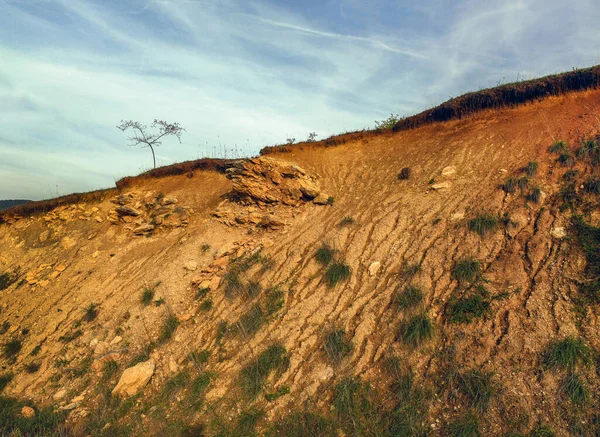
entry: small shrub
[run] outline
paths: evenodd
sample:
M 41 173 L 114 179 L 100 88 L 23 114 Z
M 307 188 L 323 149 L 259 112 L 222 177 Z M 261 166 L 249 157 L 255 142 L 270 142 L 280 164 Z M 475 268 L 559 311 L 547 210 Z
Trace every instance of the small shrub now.
M 511 177 L 507 179 L 506 179 L 502 186 L 501 186 L 503 190 L 507 193 L 514 193 L 516 190 L 517 185 L 517 181 L 513 178 Z
M 221 320 L 217 326 L 216 339 L 216 344 L 220 344 L 222 340 L 230 329 L 229 325 L 228 325 L 227 321 L 223 320 Z
M 574 169 L 569 169 L 571 170 L 567 170 L 563 175 L 563 179 L 568 182 L 573 181 L 578 174 L 579 173 L 578 170 Z
M 13 339 L 4 344 L 2 348 L 3 350 L 3 356 L 6 358 L 11 358 L 15 356 L 20 352 L 22 348 L 22 344 L 20 340 L 18 339 Z
M 588 394 L 586 389 L 580 377 L 573 371 L 569 371 L 564 379 L 562 383 L 562 390 L 574 404 L 579 405 L 583 405 L 587 403 L 588 398 Z
M 345 435 L 354 436 L 380 435 L 382 430 L 380 424 L 382 415 L 375 404 L 371 401 L 369 386 L 356 378 L 346 377 L 339 382 L 334 389 L 333 400 L 333 405 Z
M 332 196 L 329 196 L 327 200 L 327 204 L 329 205 L 333 205 L 335 200 L 336 199 Z
M 401 309 L 405 309 L 412 308 L 418 306 L 422 302 L 423 298 L 423 294 L 421 290 L 417 287 L 413 286 L 407 286 L 402 292 L 395 295 L 394 300 L 395 304 Z
M 203 299 L 207 296 L 210 291 L 210 288 L 208 287 L 202 287 L 200 288 L 199 288 L 195 295 L 194 299 L 199 300 L 199 299 Z
M 31 363 L 27 363 L 24 367 L 25 371 L 30 374 L 36 373 L 40 369 L 41 365 L 40 363 L 36 362 L 29 362 Z
M 83 331 L 81 329 L 77 329 L 77 330 L 69 332 L 64 335 L 59 337 L 58 339 L 59 341 L 64 343 L 68 343 L 78 338 L 83 335 Z
M 187 359 L 193 363 L 197 366 L 200 366 L 208 362 L 208 360 L 211 354 L 210 351 L 206 350 L 202 350 L 198 351 L 193 351 L 188 354 Z
M 119 367 L 118 363 L 114 360 L 110 359 L 110 360 L 105 361 L 102 370 L 102 378 L 105 382 L 106 381 L 110 380 L 116 373 L 118 371 Z
M 567 150 L 567 146 L 566 142 L 562 141 L 557 141 L 552 144 L 549 148 L 549 152 L 557 154 L 563 152 Z
M 205 299 L 199 306 L 200 311 L 207 312 L 213 309 L 213 301 L 210 299 Z
M 249 336 L 255 334 L 260 328 L 264 323 L 266 318 L 263 310 L 259 304 L 254 304 L 247 312 L 242 315 L 237 323 L 238 330 L 245 336 Z
M 483 286 L 478 286 L 474 292 L 468 295 L 459 297 L 457 298 L 453 296 L 449 301 L 446 313 L 447 311 L 448 320 L 452 323 L 470 323 L 476 318 L 483 318 L 487 316 L 491 313 L 491 306 L 489 294 Z
M 246 293 L 249 298 L 253 298 L 257 296 L 261 293 L 262 289 L 261 285 L 257 282 L 252 281 L 248 283 Z
M 333 262 L 327 269 L 324 275 L 324 282 L 328 287 L 332 288 L 340 282 L 347 280 L 350 277 L 351 271 L 349 266 L 342 262 Z
M 490 214 L 480 214 L 474 218 L 469 220 L 468 224 L 468 228 L 472 231 L 477 233 L 482 236 L 484 236 L 489 232 L 495 231 L 498 225 L 498 218 Z
M 479 422 L 478 417 L 471 413 L 467 413 L 467 414 L 449 423 L 447 427 L 447 433 L 448 437 L 480 437 L 481 435 L 479 428 Z
M 14 283 L 18 279 L 17 277 L 18 275 L 6 272 L 0 275 L 0 291 L 7 289 L 8 287 Z
M 36 345 L 30 354 L 30 356 L 37 356 L 41 350 L 41 346 L 40 345 Z
M 411 174 L 412 173 L 410 168 L 408 167 L 403 167 L 398 175 L 398 179 L 401 180 L 407 180 L 410 178 Z
M 339 225 L 340 228 L 345 226 L 349 226 L 355 223 L 355 221 L 353 217 L 349 216 L 345 216 L 340 222 Z
M 202 372 L 192 380 L 188 397 L 190 399 L 190 403 L 195 410 L 201 407 L 204 401 L 204 395 L 207 389 L 210 385 L 212 379 L 212 375 L 207 372 Z
M 201 251 L 204 253 L 208 252 L 210 250 L 211 246 L 208 244 L 203 244 L 201 247 Z
M 539 203 L 541 199 L 541 190 L 539 187 L 535 187 L 531 192 L 531 193 L 528 194 L 527 199 L 528 200 L 534 203 Z
M 527 176 L 531 177 L 535 176 L 538 170 L 538 162 L 536 161 L 530 161 L 525 168 L 525 173 L 526 171 Z
M 537 426 L 528 434 L 528 437 L 556 437 L 556 435 L 552 429 L 546 425 L 545 424 L 541 424 Z
M 400 325 L 398 332 L 398 337 L 402 339 L 404 343 L 410 346 L 415 347 L 432 338 L 434 333 L 434 328 L 432 322 L 427 314 L 423 313 L 423 314 L 416 315 L 407 320 L 403 321 Z
M 4 374 L 0 374 L 0 392 L 2 392 L 7 385 L 11 382 L 13 378 L 13 374 L 11 373 L 2 373 Z
M 340 363 L 340 362 L 352 352 L 352 344 L 346 340 L 346 332 L 342 329 L 336 329 L 329 332 L 326 336 L 325 341 L 323 346 L 325 353 L 329 360 L 336 364 Z
M 524 176 L 516 180 L 517 185 L 518 189 L 522 191 L 526 189 L 529 185 L 529 178 L 526 176 Z
M 165 384 L 160 392 L 160 396 L 163 401 L 175 401 L 174 397 L 189 384 L 191 379 L 190 374 L 186 371 L 180 371 L 170 378 Z
M 89 322 L 91 322 L 96 319 L 97 316 L 99 311 L 98 309 L 99 305 L 95 303 L 90 303 L 87 308 L 86 306 L 85 312 L 82 318 L 82 321 Z
M 225 296 L 229 299 L 236 297 L 243 293 L 245 290 L 239 275 L 237 271 L 231 270 L 224 275 L 225 287 Z
M 564 152 L 559 155 L 558 161 L 561 165 L 570 167 L 574 165 L 575 161 L 573 155 L 569 152 Z
M 327 245 L 324 244 L 316 251 L 315 256 L 316 261 L 320 263 L 321 265 L 326 266 L 332 261 L 336 251 Z
M 266 394 L 265 398 L 268 402 L 272 402 L 276 400 L 281 397 L 290 393 L 290 388 L 287 386 L 280 386 L 275 392 Z
M 436 182 L 435 178 L 430 178 L 429 182 L 428 180 L 428 185 L 432 185 L 436 183 Z
M 481 267 L 479 262 L 471 258 L 467 258 L 457 262 L 452 271 L 452 277 L 460 282 L 474 282 L 480 280 L 482 275 L 481 271 Z
M 583 142 L 581 147 L 577 153 L 577 157 L 593 165 L 597 165 L 600 161 L 600 148 L 598 144 L 597 140 L 587 140 Z
M 553 369 L 574 369 L 577 364 L 588 365 L 591 361 L 591 351 L 581 338 L 567 337 L 565 339 L 552 341 L 548 346 L 544 354 L 543 361 L 546 367 Z
M 414 264 L 410 264 L 407 263 L 403 264 L 400 270 L 400 275 L 407 280 L 410 280 L 420 273 L 422 269 L 421 265 L 416 263 Z
M 165 322 L 161 330 L 158 341 L 159 344 L 164 344 L 168 342 L 171 338 L 179 325 L 179 320 L 174 315 L 170 315 Z
M 584 190 L 588 193 L 596 194 L 600 194 L 600 179 L 596 179 L 590 178 L 584 184 Z
M 9 321 L 4 321 L 0 326 L 0 335 L 2 335 L 9 331 L 11 325 Z
M 151 304 L 154 298 L 155 292 L 156 291 L 152 288 L 144 288 L 141 298 L 141 303 L 143 306 L 147 306 Z
M 497 385 L 492 381 L 493 373 L 485 373 L 478 370 L 471 370 L 464 374 L 461 374 L 458 380 L 458 388 L 465 397 L 467 399 L 469 407 L 475 408 L 479 411 L 483 412 L 487 410 L 492 397 L 497 391 Z
M 285 301 L 285 296 L 283 290 L 276 287 L 267 291 L 266 298 L 266 311 L 268 316 L 272 315 L 276 313 L 284 307 Z
M 269 347 L 243 369 L 241 373 L 241 383 L 243 392 L 252 399 L 255 399 L 263 389 L 268 376 L 273 372 L 283 373 L 289 366 L 289 356 L 284 346 L 276 344 Z
M 375 121 L 375 129 L 385 130 L 386 129 L 391 129 L 403 118 L 396 114 L 390 113 L 390 116 L 386 119 L 379 121 Z

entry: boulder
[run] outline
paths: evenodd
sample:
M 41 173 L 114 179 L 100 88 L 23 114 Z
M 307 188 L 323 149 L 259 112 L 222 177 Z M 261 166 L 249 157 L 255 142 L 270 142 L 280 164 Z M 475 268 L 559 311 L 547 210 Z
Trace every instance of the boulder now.
M 151 359 L 149 360 L 138 364 L 125 370 L 122 375 L 116 387 L 113 389 L 112 394 L 115 397 L 129 397 L 135 395 L 140 390 L 147 385 L 154 373 L 155 369 L 155 361 Z
M 21 410 L 21 415 L 25 418 L 31 418 L 35 417 L 35 410 L 32 408 L 28 406 L 23 406 Z
M 153 231 L 155 228 L 155 226 L 150 224 L 143 224 L 133 229 L 133 233 L 136 235 L 143 235 Z
M 369 273 L 370 276 L 374 276 L 379 270 L 381 266 L 381 263 L 378 261 L 374 261 L 376 262 L 371 263 L 368 269 Z
M 141 215 L 141 212 L 134 208 L 126 205 L 122 205 L 118 207 L 115 210 L 119 216 L 131 216 L 136 217 Z
M 436 183 L 430 186 L 434 190 L 436 190 L 448 189 L 452 186 L 451 182 L 447 181 L 444 182 Z
M 329 202 L 329 198 L 330 196 L 324 193 L 320 193 L 318 196 L 313 199 L 313 203 L 314 203 L 318 205 L 327 205 Z

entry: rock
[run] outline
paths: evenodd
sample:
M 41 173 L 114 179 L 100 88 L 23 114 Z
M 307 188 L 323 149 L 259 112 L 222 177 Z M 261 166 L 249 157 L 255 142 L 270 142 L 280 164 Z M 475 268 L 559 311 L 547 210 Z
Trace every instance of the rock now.
M 150 360 L 140 363 L 125 370 L 122 375 L 116 387 L 113 389 L 112 394 L 115 397 L 126 397 L 133 396 L 149 382 L 154 373 L 155 367 L 155 361 L 151 358 Z
M 40 287 L 45 287 L 49 285 L 49 280 L 45 279 L 46 280 L 42 280 L 38 282 L 38 285 L 42 286 Z
M 60 389 L 53 395 L 53 399 L 55 400 L 59 400 L 63 398 L 64 398 L 67 393 L 66 389 Z
M 44 243 L 48 238 L 49 234 L 49 232 L 50 231 L 46 230 L 41 233 L 40 232 L 39 239 L 40 243 Z
M 63 238 L 60 243 L 60 246 L 65 249 L 69 249 L 73 247 L 77 244 L 76 240 L 70 237 L 67 236 Z
M 108 352 L 109 348 L 109 344 L 106 341 L 102 341 L 97 343 L 94 347 L 94 354 L 95 356 L 99 356 L 103 355 Z
M 175 204 L 177 203 L 177 199 L 173 198 L 164 198 L 162 201 L 162 205 L 170 205 Z
M 55 267 L 55 270 L 59 272 L 63 272 L 66 268 L 66 266 L 61 264 L 60 264 Z
M 169 364 L 169 371 L 174 374 L 175 373 L 176 373 L 179 371 L 179 367 L 174 358 L 170 356 L 168 366 Z
M 141 215 L 141 212 L 132 207 L 126 205 L 122 205 L 118 207 L 115 210 L 119 216 L 131 216 L 136 217 Z
M 450 220 L 455 221 L 461 220 L 464 219 L 465 215 L 465 213 L 463 212 L 456 212 L 458 213 L 454 213 L 450 216 Z
M 450 176 L 455 174 L 456 172 L 456 168 L 453 166 L 448 166 L 443 169 L 441 173 L 443 177 L 444 176 Z
M 313 199 L 313 203 L 314 203 L 318 205 L 327 205 L 329 202 L 329 198 L 330 196 L 324 193 L 320 193 L 318 196 Z
M 279 219 L 273 216 L 269 215 L 264 215 L 261 220 L 259 224 L 261 226 L 267 228 L 273 229 L 277 229 L 283 227 L 285 223 Z
M 77 403 L 81 402 L 85 399 L 84 395 L 80 395 L 75 397 L 69 402 L 73 403 Z
M 381 266 L 381 263 L 378 261 L 374 261 L 376 262 L 371 263 L 368 269 L 369 273 L 370 276 L 374 276 L 379 270 Z
M 96 372 L 100 372 L 104 367 L 104 363 L 108 362 L 109 361 L 116 361 L 121 358 L 121 354 L 118 352 L 110 352 L 94 360 L 92 364 L 92 369 Z
M 188 313 L 185 314 L 179 315 L 178 314 L 177 319 L 181 322 L 182 322 L 190 320 L 192 316 L 192 314 Z
M 25 418 L 31 418 L 35 417 L 35 410 L 32 408 L 28 406 L 24 406 L 21 410 L 21 415 Z
M 302 194 L 308 198 L 312 199 L 313 198 L 317 197 L 320 193 L 320 191 L 316 185 L 310 181 L 307 181 L 302 183 L 299 188 Z
M 110 345 L 115 345 L 121 342 L 122 341 L 122 337 L 120 336 L 115 336 L 113 340 L 110 343 Z
M 136 235 L 142 235 L 151 232 L 155 229 L 155 226 L 150 224 L 143 224 L 133 229 L 133 233 Z
M 101 223 L 104 221 L 100 216 L 95 216 L 94 219 L 96 222 Z
M 562 239 L 566 237 L 567 235 L 566 231 L 564 227 L 555 227 L 553 228 L 552 228 L 550 233 L 552 237 L 556 238 L 557 239 Z
M 451 182 L 447 181 L 444 182 L 436 183 L 430 186 L 434 190 L 448 189 L 452 186 Z
M 198 265 L 196 261 L 190 260 L 191 261 L 187 261 L 184 265 L 184 269 L 188 271 L 195 271 L 198 267 Z

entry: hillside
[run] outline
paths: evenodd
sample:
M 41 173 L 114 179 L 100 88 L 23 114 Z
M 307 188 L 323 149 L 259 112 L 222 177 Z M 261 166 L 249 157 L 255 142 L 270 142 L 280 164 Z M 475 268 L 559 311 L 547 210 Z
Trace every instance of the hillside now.
M 359 436 L 600 435 L 599 287 L 600 213 L 599 89 L 592 89 L 551 96 L 518 106 L 496 107 L 441 122 L 433 120 L 393 131 L 353 133 L 335 140 L 271 149 L 263 157 L 128 179 L 118 188 L 76 200 L 4 215 L 0 229 L 3 250 L 0 256 L 0 341 L 3 345 L 1 385 L 4 426 L 33 432 L 33 426 L 59 429 L 56 435 Z

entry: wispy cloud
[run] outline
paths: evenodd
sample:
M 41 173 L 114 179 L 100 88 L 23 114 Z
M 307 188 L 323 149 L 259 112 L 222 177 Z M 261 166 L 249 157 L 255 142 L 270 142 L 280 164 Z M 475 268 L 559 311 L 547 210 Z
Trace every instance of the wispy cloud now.
M 172 1 L 104 0 L 0 0 L 0 178 L 0 198 L 22 197 L 41 198 L 51 194 L 85 190 L 112 185 L 117 178 L 146 169 L 151 162 L 148 151 L 128 148 L 123 134 L 114 127 L 122 117 L 148 122 L 157 117 L 180 122 L 187 130 L 181 145 L 166 142 L 159 151 L 159 165 L 237 149 L 238 153 L 255 154 L 262 146 L 285 141 L 286 137 L 304 138 L 313 130 L 321 136 L 368 127 L 391 112 L 410 114 L 471 89 L 495 85 L 497 81 L 531 77 L 600 62 L 600 35 L 591 31 L 600 18 L 600 7 L 593 0 L 511 0 L 493 4 L 471 0 L 456 2 L 424 0 L 412 6 L 395 0 L 360 1 L 344 0 L 299 2 L 255 0 L 243 3 L 232 0 Z

